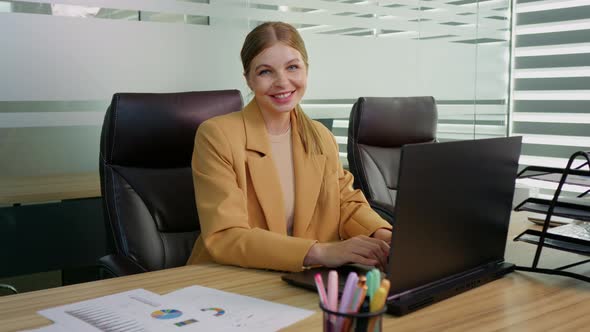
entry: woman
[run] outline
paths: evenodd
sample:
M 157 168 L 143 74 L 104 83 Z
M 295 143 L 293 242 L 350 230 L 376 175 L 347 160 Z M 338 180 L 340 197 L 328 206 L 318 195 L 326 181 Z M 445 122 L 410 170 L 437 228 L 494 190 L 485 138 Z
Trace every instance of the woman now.
M 392 227 L 370 208 L 361 192 L 352 188 L 353 176 L 340 165 L 337 144 L 333 136 L 323 125 L 308 118 L 299 106 L 307 85 L 308 58 L 304 43 L 296 29 L 286 23 L 268 22 L 257 27 L 247 35 L 241 53 L 245 80 L 255 96 L 242 111 L 210 119 L 201 125 L 196 136 L 192 164 L 197 206 L 202 232 L 196 242 L 188 264 L 210 261 L 247 267 L 292 271 L 297 271 L 312 265 L 338 266 L 348 262 L 385 267 Z

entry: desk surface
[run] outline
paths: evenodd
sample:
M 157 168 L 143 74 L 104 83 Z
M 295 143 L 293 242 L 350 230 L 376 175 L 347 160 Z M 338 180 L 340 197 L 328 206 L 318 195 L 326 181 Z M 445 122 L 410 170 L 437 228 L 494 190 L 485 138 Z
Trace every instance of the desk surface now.
M 402 317 L 386 316 L 384 320 L 384 331 L 400 331 L 415 330 L 419 331 L 436 330 L 484 331 L 509 330 L 527 331 L 554 330 L 572 331 L 587 329 L 590 325 L 590 284 L 564 277 L 515 272 L 495 281 Z M 37 314 L 38 310 L 137 288 L 143 288 L 162 294 L 184 287 L 196 284 L 317 311 L 315 315 L 286 329 L 288 331 L 321 331 L 321 315 L 317 306 L 318 299 L 315 293 L 288 285 L 279 279 L 282 273 L 247 269 L 211 264 L 212 265 L 191 266 L 75 285 L 10 296 L 0 297 L 0 331 L 11 331 L 47 325 L 51 322 Z M 509 240 L 506 259 L 523 265 L 531 265 L 534 246 Z M 548 266 L 552 263 L 560 265 L 579 260 L 584 257 L 546 249 L 541 263 Z M 531 224 L 524 221 L 523 215 L 515 214 L 512 221 L 509 239 Z M 577 271 L 590 273 L 590 267 L 582 267 Z
M 5 205 L 19 203 L 39 203 L 69 199 L 93 197 L 100 197 L 100 181 L 98 172 L 92 172 L 88 173 L 83 173 L 45 176 L 23 177 L 12 178 L 8 177 L 0 177 L 0 205 Z

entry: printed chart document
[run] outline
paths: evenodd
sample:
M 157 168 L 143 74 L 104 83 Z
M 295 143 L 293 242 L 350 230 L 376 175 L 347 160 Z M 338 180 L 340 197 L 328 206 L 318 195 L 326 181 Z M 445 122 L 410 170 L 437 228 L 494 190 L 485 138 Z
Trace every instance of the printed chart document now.
M 54 324 L 34 331 L 109 331 L 113 332 L 174 331 L 275 331 L 290 325 L 313 314 L 311 311 L 199 286 L 191 286 L 162 296 L 143 289 L 134 290 L 39 311 L 40 314 L 55 322 Z
M 48 309 L 39 311 L 40 314 L 55 322 L 57 325 L 65 327 L 64 331 L 126 331 L 130 332 L 149 331 L 168 331 L 167 326 L 162 319 L 153 319 L 152 314 L 160 310 L 162 304 L 160 300 L 161 296 L 143 289 L 134 290 Z
M 199 320 L 200 329 L 204 331 L 274 331 L 288 326 L 311 315 L 313 311 L 301 309 L 294 307 L 218 290 L 199 286 L 192 286 L 169 293 L 162 297 L 169 303 L 187 303 L 186 312 L 201 313 L 195 318 Z

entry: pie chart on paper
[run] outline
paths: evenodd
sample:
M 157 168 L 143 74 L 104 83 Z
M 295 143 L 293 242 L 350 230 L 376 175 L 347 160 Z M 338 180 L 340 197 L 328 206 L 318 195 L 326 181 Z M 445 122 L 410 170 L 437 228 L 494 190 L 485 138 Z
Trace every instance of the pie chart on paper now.
M 151 317 L 158 319 L 173 319 L 181 316 L 182 312 L 178 310 L 174 309 L 161 309 L 163 310 L 158 310 L 151 313 Z

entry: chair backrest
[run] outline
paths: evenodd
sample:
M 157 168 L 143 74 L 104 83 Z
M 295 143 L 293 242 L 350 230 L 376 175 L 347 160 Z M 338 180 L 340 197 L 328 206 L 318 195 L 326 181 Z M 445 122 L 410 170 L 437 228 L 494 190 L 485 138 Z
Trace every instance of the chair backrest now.
M 401 147 L 406 144 L 436 142 L 437 112 L 434 97 L 360 97 L 353 106 L 350 114 L 348 132 L 347 157 L 350 170 L 355 178 L 355 187 L 361 189 L 371 204 L 384 207 L 392 212 L 395 204 Z
M 239 90 L 170 93 L 115 93 L 105 116 L 101 135 L 100 152 L 100 167 L 101 189 L 107 229 L 112 229 L 115 250 L 150 271 L 184 265 L 200 232 L 200 226 L 196 208 L 191 167 L 191 161 L 196 130 L 202 122 L 212 117 L 240 110 L 242 106 L 242 99 Z

